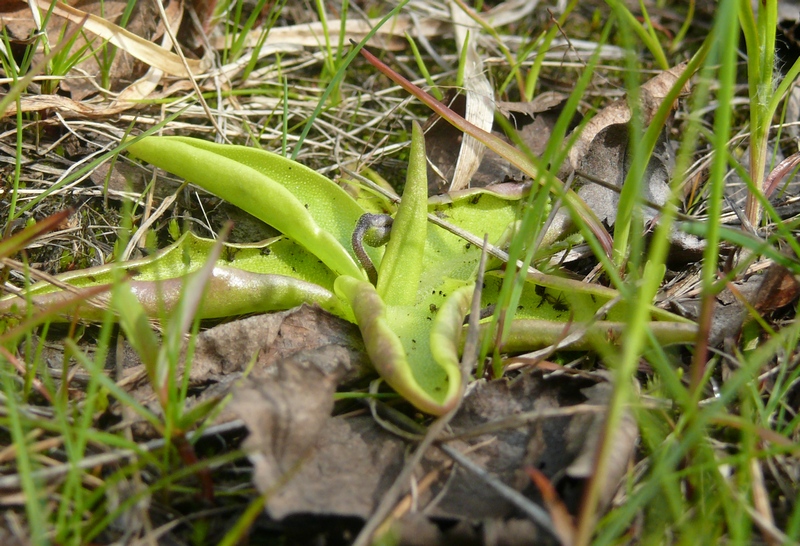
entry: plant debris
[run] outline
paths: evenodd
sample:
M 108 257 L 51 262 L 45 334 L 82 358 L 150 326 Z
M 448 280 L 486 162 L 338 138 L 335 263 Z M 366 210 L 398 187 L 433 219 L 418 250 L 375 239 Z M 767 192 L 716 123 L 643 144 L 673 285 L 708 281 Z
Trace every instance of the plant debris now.
M 652 4 L 503 1 L 474 10 L 459 0 L 412 1 L 400 4 L 149 1 L 1 2 L 0 154 L 3 288 L 0 304 L 0 460 L 0 544 L 185 544 L 250 543 L 333 544 L 369 540 L 403 544 L 558 544 L 679 542 L 792 544 L 798 540 L 800 374 L 796 309 L 800 291 L 798 165 L 797 15 L 787 2 Z M 482 245 L 490 259 L 479 302 L 485 358 L 459 363 L 463 326 Z M 353 251 L 353 227 L 366 214 L 381 215 L 397 228 L 388 246 Z M 409 92 L 435 111 L 424 124 L 427 165 L 416 124 L 426 116 Z M 645 134 L 657 138 L 653 152 L 638 158 Z M 425 374 L 440 360 L 450 367 L 432 381 Z M 216 243 L 227 236 L 229 219 L 236 221 L 237 242 Z M 407 464 L 411 451 L 424 457 L 418 467 Z M 406 135 L 415 134 L 410 168 Z M 676 213 L 669 232 L 658 227 Z M 395 479 L 415 469 L 407 484 Z
M 333 403 L 333 390 L 324 380 L 312 389 L 317 396 L 293 395 L 293 380 L 288 376 L 289 384 L 282 387 L 281 380 L 249 384 L 235 391 L 233 406 L 252 434 L 244 445 L 256 467 L 256 482 L 262 492 L 269 495 L 266 509 L 276 521 L 299 514 L 367 518 L 402 467 L 407 442 L 379 425 L 370 415 L 328 417 Z M 527 373 L 515 379 L 476 384 L 451 422 L 453 439 L 468 435 L 468 439 L 447 441 L 495 477 L 534 500 L 541 498 L 523 469 L 533 467 L 552 481 L 574 515 L 577 511 L 583 485 L 590 474 L 591 463 L 611 385 L 578 378 L 553 377 L 547 380 L 537 373 Z M 433 451 L 427 455 L 418 474 L 414 504 L 430 518 L 476 522 L 488 518 L 503 520 L 517 514 L 519 509 L 485 485 L 479 478 L 458 468 L 454 470 L 447 456 Z M 607 505 L 620 483 L 638 436 L 634 420 L 629 416 L 615 441 L 617 459 L 607 477 L 603 498 Z M 510 418 L 519 419 L 512 425 L 503 422 Z M 489 429 L 476 436 L 475 428 Z M 328 403 L 317 402 L 327 396 Z

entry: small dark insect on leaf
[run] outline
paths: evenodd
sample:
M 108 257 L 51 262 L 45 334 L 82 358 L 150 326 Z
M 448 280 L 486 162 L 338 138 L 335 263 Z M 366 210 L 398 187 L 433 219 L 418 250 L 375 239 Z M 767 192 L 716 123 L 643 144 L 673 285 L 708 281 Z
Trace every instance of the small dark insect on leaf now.
M 430 312 L 434 313 L 438 311 L 438 306 L 435 304 L 430 304 L 429 308 L 430 310 Z
M 564 298 L 564 294 L 562 292 L 558 297 L 554 299 L 550 295 L 550 300 L 553 306 L 556 311 L 565 311 L 569 310 L 568 304 Z
M 537 309 L 543 306 L 546 301 L 549 301 L 549 298 L 546 292 L 546 288 L 541 285 L 536 285 L 534 289 L 535 293 L 541 298 L 540 301 L 536 307 Z
M 569 310 L 569 305 L 566 300 L 563 292 L 559 293 L 558 297 L 554 297 L 553 295 L 547 293 L 545 286 L 537 285 L 534 289 L 536 294 L 542 298 L 536 308 L 541 307 L 546 302 L 550 303 L 556 311 L 565 311 Z

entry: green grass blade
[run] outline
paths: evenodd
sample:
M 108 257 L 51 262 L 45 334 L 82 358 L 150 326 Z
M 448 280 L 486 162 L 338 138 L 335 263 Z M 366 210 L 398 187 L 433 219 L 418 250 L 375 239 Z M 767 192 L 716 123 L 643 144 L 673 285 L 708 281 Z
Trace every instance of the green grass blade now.
M 398 14 L 403 7 L 410 1 L 408 0 L 401 0 L 388 14 L 383 17 L 375 27 L 371 29 L 359 43 L 355 45 L 345 58 L 332 78 L 319 100 L 318 104 L 306 123 L 300 136 L 294 148 L 291 158 L 296 159 L 308 134 L 316 119 L 325 106 L 330 96 L 336 90 L 343 79 L 350 64 L 363 48 L 381 27 Z

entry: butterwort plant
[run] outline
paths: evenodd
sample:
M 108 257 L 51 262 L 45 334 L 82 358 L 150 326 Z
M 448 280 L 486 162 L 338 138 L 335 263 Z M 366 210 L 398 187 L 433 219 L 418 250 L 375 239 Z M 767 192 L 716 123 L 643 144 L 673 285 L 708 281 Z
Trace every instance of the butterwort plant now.
M 392 215 L 370 213 L 337 184 L 300 164 L 268 152 L 245 147 L 219 145 L 188 138 L 147 137 L 128 147 L 131 154 L 191 181 L 265 221 L 322 262 L 335 276 L 331 287 L 328 276 L 313 279 L 326 289 L 332 288 L 339 305 L 327 305 L 328 309 L 358 324 L 374 367 L 389 385 L 418 408 L 431 414 L 442 414 L 455 404 L 461 381 L 458 359 L 459 335 L 472 296 L 479 250 L 445 233 L 428 236 L 428 202 L 424 137 L 417 123 L 413 128 L 407 180 L 401 201 Z M 515 217 L 508 213 L 492 234 L 498 237 Z
M 428 221 L 431 214 L 480 240 L 485 235 L 492 244 L 503 245 L 520 223 L 522 193 L 499 193 L 488 187 L 428 199 L 424 137 L 420 126 L 414 124 L 405 189 L 397 205 L 388 200 L 379 208 L 373 200 L 357 199 L 329 179 L 295 161 L 267 151 L 235 145 L 223 145 L 186 137 L 144 137 L 127 145 L 131 155 L 181 177 L 252 214 L 281 232 L 283 236 L 256 245 L 225 245 L 210 274 L 206 272 L 206 293 L 197 310 L 199 317 L 220 317 L 290 308 L 303 303 L 313 303 L 358 325 L 374 368 L 389 385 L 420 410 L 435 415 L 446 413 L 457 401 L 461 385 L 459 354 L 463 326 L 473 295 L 481 252 L 480 247 Z M 598 317 L 598 311 L 618 295 L 613 289 L 537 273 L 535 282 L 527 282 L 509 330 L 508 348 L 517 351 L 549 345 L 562 339 L 569 323 L 586 327 L 587 337 L 608 341 L 617 338 L 627 310 L 624 300 L 604 311 L 605 317 Z M 181 294 L 209 260 L 214 244 L 187 233 L 173 245 L 147 258 L 115 266 L 128 272 L 126 284 L 148 314 L 159 316 L 174 310 L 181 300 Z M 695 332 L 694 325 L 664 311 L 652 309 L 653 331 L 661 343 L 690 341 Z M 46 284 L 33 285 L 22 300 L 16 295 L 0 300 L 0 312 L 26 305 L 52 306 L 71 295 Z M 111 281 L 119 272 L 108 266 L 63 274 L 59 280 L 88 289 Z M 497 304 L 506 265 L 496 260 L 487 270 L 480 303 L 486 310 Z M 80 313 L 90 321 L 97 311 L 85 306 Z

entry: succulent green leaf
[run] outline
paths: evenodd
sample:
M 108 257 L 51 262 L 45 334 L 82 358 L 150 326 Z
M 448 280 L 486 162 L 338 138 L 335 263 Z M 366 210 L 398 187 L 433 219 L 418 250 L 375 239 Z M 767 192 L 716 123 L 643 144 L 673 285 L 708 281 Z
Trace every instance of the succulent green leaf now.
M 121 328 L 141 359 L 144 366 L 151 380 L 156 384 L 156 378 L 159 356 L 159 349 L 160 343 L 152 329 L 149 318 L 140 302 L 134 296 L 126 283 L 118 283 L 113 287 L 112 298 L 112 308 L 120 318 L 119 323 Z
M 427 237 L 427 169 L 424 139 L 421 127 L 415 122 L 412 128 L 412 138 L 409 164 L 406 184 L 400 204 L 392 226 L 391 236 L 379 268 L 377 291 L 387 305 L 409 305 L 414 303 L 417 297 L 417 290 L 422 272 L 424 254 Z
M 340 300 L 329 290 L 313 283 L 306 282 L 290 276 L 254 273 L 233 268 L 215 267 L 207 283 L 206 293 L 199 311 L 199 316 L 203 318 L 216 318 L 289 309 L 304 303 L 316 304 L 335 315 L 352 320 L 351 316 L 341 304 Z M 149 314 L 156 316 L 169 314 L 179 303 L 184 287 L 189 279 L 188 276 L 164 281 L 131 282 L 132 289 Z
M 570 325 L 558 321 L 531 319 L 516 319 L 510 324 L 507 338 L 501 350 L 511 353 L 530 351 L 547 347 L 563 339 L 572 332 L 581 331 L 585 328 L 585 323 L 576 322 Z M 624 337 L 628 322 L 597 321 L 591 324 L 585 330 L 584 335 L 566 347 L 571 350 L 591 350 L 606 344 L 618 345 Z M 693 343 L 696 339 L 698 328 L 694 323 L 659 321 L 650 321 L 648 327 L 660 344 L 665 345 L 680 343 Z
M 365 209 L 331 181 L 297 163 L 269 152 L 178 137 L 144 139 L 130 146 L 132 154 L 183 177 L 264 220 L 287 236 L 251 245 L 224 245 L 208 280 L 207 294 L 199 309 L 202 317 L 217 317 L 288 308 L 309 301 L 358 324 L 373 364 L 388 384 L 422 411 L 440 415 L 454 406 L 462 389 L 459 350 L 465 316 L 471 302 L 481 249 L 438 227 L 427 227 L 429 212 L 480 238 L 487 234 L 490 242 L 500 244 L 521 218 L 520 192 L 497 189 L 472 190 L 428 200 L 424 143 L 420 127 L 413 125 L 411 155 L 406 186 L 386 250 L 368 249 L 378 267 L 378 279 L 374 287 L 350 252 L 351 236 Z M 59 279 L 81 289 L 101 285 L 115 286 L 116 308 L 133 307 L 137 312 L 122 318 L 126 330 L 134 331 L 148 326 L 144 315 L 162 316 L 177 306 L 187 283 L 208 260 L 215 242 L 187 234 L 173 245 L 148 258 L 60 275 Z M 597 311 L 618 294 L 612 289 L 537 273 L 529 273 L 511 329 L 505 350 L 527 350 L 560 341 L 568 324 L 580 327 L 595 320 Z M 667 312 L 653 308 L 650 319 L 668 322 L 651 325 L 656 338 L 669 342 L 690 340 L 697 327 Z M 615 341 L 628 311 L 627 303 L 623 300 L 590 327 L 586 342 Z M 25 304 L 54 305 L 73 295 L 42 283 L 30 287 L 27 300 L 12 296 L 0 299 L 0 313 Z M 488 271 L 481 301 L 485 307 L 496 303 L 504 273 Z M 122 269 L 127 276 L 126 284 L 115 283 Z
M 452 196 L 440 196 L 429 201 L 428 212 L 482 239 L 486 234 L 490 243 L 499 244 L 513 224 L 520 219 L 519 193 L 509 196 L 496 194 L 488 189 L 462 191 Z M 464 280 L 471 280 L 475 277 L 482 249 L 437 226 L 431 226 L 428 231 L 428 239 L 426 244 L 423 273 L 419 289 L 425 291 L 431 288 L 445 276 Z
M 596 314 L 601 308 L 612 300 L 618 298 L 617 303 L 606 313 L 604 320 L 623 322 L 630 316 L 631 308 L 628 301 L 618 297 L 619 293 L 613 289 L 599 285 L 548 275 L 538 274 L 535 280 L 528 279 L 523 289 L 515 314 L 515 320 L 545 320 L 562 327 L 567 323 L 585 323 L 596 319 Z M 494 304 L 498 298 L 503 280 L 504 272 L 492 271 L 486 273 L 482 295 L 482 305 L 486 306 Z M 692 321 L 652 305 L 649 320 L 695 325 Z M 533 341 L 531 349 L 538 347 L 538 342 Z
M 279 237 L 264 242 L 251 244 L 234 244 L 226 243 L 209 282 L 209 288 L 200 311 L 201 318 L 213 318 L 290 308 L 303 303 L 316 303 L 325 309 L 350 321 L 353 317 L 332 292 L 335 275 L 314 256 L 295 243 L 285 238 Z M 126 272 L 133 292 L 149 316 L 161 316 L 172 309 L 177 302 L 187 276 L 199 270 L 209 255 L 215 242 L 187 233 L 170 246 L 148 257 L 119 264 L 110 264 L 59 275 L 58 279 L 77 288 L 113 284 L 120 270 Z M 60 290 L 51 284 L 42 282 L 31 286 L 27 295 L 33 305 L 40 307 L 52 306 L 69 298 L 72 294 Z M 28 300 L 11 295 L 0 299 L 0 312 L 10 312 L 27 304 Z M 85 320 L 95 320 L 101 318 L 102 310 L 85 306 L 81 313 Z
M 352 321 L 352 316 L 331 291 L 318 285 L 283 275 L 259 274 L 232 268 L 215 267 L 207 281 L 207 289 L 197 314 L 201 318 L 218 318 L 288 309 L 305 303 L 316 304 L 331 313 Z M 165 317 L 177 309 L 185 294 L 187 285 L 196 272 L 189 275 L 164 280 L 130 281 L 125 285 L 148 317 Z M 23 314 L 25 307 L 30 304 L 36 308 L 43 309 L 66 303 L 75 296 L 72 292 L 57 290 L 23 297 L 11 296 L 0 301 L 0 313 Z M 84 304 L 79 314 L 83 320 L 103 320 L 103 307 Z M 102 296 L 94 296 L 93 300 L 102 303 L 106 298 Z M 88 299 L 91 289 L 83 288 Z M 73 305 L 63 311 L 69 314 Z M 111 288 L 112 284 L 100 285 Z M 75 299 L 76 305 L 82 302 Z
M 116 277 L 115 271 L 123 270 L 133 281 L 163 280 L 184 276 L 200 269 L 211 252 L 215 241 L 187 232 L 176 242 L 149 256 L 121 263 L 112 263 L 58 275 L 56 279 L 77 287 L 86 287 L 115 282 Z M 316 257 L 286 238 L 277 237 L 256 243 L 225 243 L 216 266 L 235 268 L 254 273 L 285 275 L 316 284 L 331 290 L 336 276 Z M 43 282 L 32 286 L 29 293 L 36 294 L 58 290 L 52 284 Z
M 449 379 L 448 384 L 452 391 L 446 395 L 446 399 L 453 400 L 458 394 L 457 388 L 460 384 L 461 378 L 459 350 L 461 342 L 464 321 L 470 308 L 475 288 L 475 284 L 469 284 L 454 291 L 445 301 L 433 321 L 430 337 L 431 351 L 435 361 L 446 371 Z
M 335 281 L 335 292 L 350 304 L 370 358 L 381 377 L 402 396 L 419 409 L 431 414 L 440 415 L 448 411 L 456 401 L 461 380 L 457 357 L 452 358 L 454 347 L 440 347 L 434 352 L 432 334 L 436 330 L 436 343 L 459 321 L 455 316 L 457 309 L 444 303 L 440 307 L 450 309 L 440 317 L 436 309 L 413 305 L 403 306 L 387 306 L 371 283 L 342 275 Z M 456 282 L 460 288 L 464 283 Z
M 349 304 L 364 339 L 367 352 L 374 366 L 384 380 L 402 395 L 416 396 L 414 383 L 402 344 L 389 324 L 386 314 L 386 306 L 373 285 L 368 282 L 348 276 L 341 276 L 335 280 L 334 288 L 335 293 Z
M 272 226 L 317 256 L 336 273 L 365 279 L 365 274 L 348 251 L 349 239 L 356 222 L 364 211 L 347 193 L 329 180 L 303 165 L 273 153 L 243 146 L 222 145 L 186 137 L 146 137 L 128 146 L 132 155 L 179 176 L 228 201 Z

